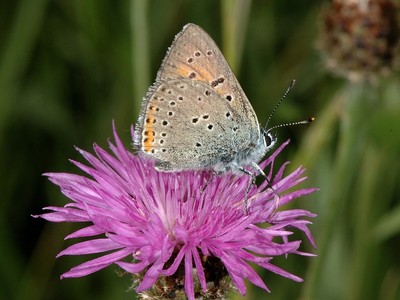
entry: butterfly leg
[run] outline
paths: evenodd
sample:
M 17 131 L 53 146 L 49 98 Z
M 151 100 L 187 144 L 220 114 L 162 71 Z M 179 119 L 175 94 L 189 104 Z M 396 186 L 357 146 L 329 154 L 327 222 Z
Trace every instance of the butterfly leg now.
M 246 188 L 245 194 L 244 205 L 245 213 L 248 214 L 248 196 L 250 189 L 253 184 L 255 184 L 256 177 L 255 174 L 243 168 L 239 168 L 239 170 L 250 177 L 250 178 L 249 182 Z
M 274 215 L 277 210 L 279 205 L 279 201 L 280 197 L 278 193 L 273 187 L 270 181 L 263 170 L 259 167 L 257 163 L 252 162 L 252 166 L 265 178 L 268 184 L 267 187 L 271 189 L 275 195 L 274 198 L 274 203 L 272 207 L 272 210 L 271 215 Z
M 208 178 L 204 185 L 201 189 L 201 193 L 203 193 L 209 184 L 210 184 L 214 177 L 219 175 L 223 173 L 221 172 L 219 172 L 213 171 L 209 179 Z
M 275 194 L 279 196 L 276 190 L 273 188 L 271 183 L 264 171 L 254 162 L 252 162 L 252 165 L 254 168 L 256 170 L 265 178 L 268 184 L 268 188 L 270 188 Z

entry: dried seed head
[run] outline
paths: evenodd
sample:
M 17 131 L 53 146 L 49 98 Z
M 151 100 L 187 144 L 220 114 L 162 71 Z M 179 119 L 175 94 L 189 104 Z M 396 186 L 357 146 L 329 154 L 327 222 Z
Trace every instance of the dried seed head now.
M 329 69 L 335 73 L 351 80 L 372 80 L 379 75 L 386 74 L 392 69 L 397 49 L 400 34 L 399 25 L 397 14 L 397 7 L 392 0 L 333 0 L 329 6 L 325 8 L 322 14 L 322 25 L 319 44 L 321 50 L 326 59 L 326 63 Z
M 218 257 L 201 255 L 200 257 L 202 265 L 204 269 L 204 274 L 207 286 L 206 290 L 202 289 L 199 280 L 196 268 L 193 269 L 194 279 L 195 298 L 204 300 L 211 299 L 227 299 L 228 294 L 238 291 L 233 284 L 224 265 Z M 151 289 L 142 292 L 138 294 L 139 299 L 144 300 L 173 299 L 187 299 L 184 286 L 185 278 L 185 266 L 183 261 L 174 275 L 170 276 L 160 276 Z M 135 274 L 135 281 L 134 286 L 138 284 L 142 279 L 141 274 Z M 168 264 L 173 262 L 172 259 Z

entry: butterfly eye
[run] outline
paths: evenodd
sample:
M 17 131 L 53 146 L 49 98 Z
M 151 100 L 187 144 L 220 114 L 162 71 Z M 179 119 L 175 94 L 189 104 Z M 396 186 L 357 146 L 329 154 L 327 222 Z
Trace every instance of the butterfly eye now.
M 265 138 L 267 146 L 268 146 L 272 143 L 272 139 L 271 139 L 270 135 L 266 135 Z
M 266 141 L 267 148 L 274 147 L 272 146 L 276 143 L 277 139 L 275 135 L 274 137 L 270 132 L 265 132 L 265 131 L 263 132 L 265 139 L 265 143 Z

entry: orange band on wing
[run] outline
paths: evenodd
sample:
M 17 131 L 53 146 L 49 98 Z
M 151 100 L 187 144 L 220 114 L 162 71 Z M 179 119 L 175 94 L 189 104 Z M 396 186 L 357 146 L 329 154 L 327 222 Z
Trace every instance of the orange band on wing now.
M 211 74 L 207 71 L 204 69 L 198 70 L 200 69 L 195 69 L 184 64 L 178 64 L 176 67 L 176 71 L 180 76 L 188 78 L 187 77 L 191 78 L 190 77 L 194 70 L 197 72 L 195 79 L 196 80 L 202 81 L 208 84 L 213 80 L 213 78 Z
M 155 138 L 154 124 L 156 120 L 154 116 L 154 112 L 156 111 L 156 107 L 154 105 L 150 105 L 146 115 L 146 119 L 144 120 L 143 133 L 143 140 L 142 138 L 143 145 L 143 149 L 145 152 L 149 152 L 153 149 L 153 145 Z

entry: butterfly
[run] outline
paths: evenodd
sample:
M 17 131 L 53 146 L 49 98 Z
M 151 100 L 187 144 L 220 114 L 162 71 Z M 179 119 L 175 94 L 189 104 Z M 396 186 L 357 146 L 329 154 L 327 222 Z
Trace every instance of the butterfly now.
M 146 156 L 155 160 L 155 168 L 160 171 L 169 172 L 185 170 L 197 170 L 210 169 L 218 173 L 228 172 L 254 174 L 247 169 L 262 171 L 257 164 L 274 145 L 277 139 L 269 131 L 261 128 L 253 108 L 226 60 L 212 38 L 200 27 L 194 24 L 187 24 L 176 36 L 163 61 L 154 84 L 150 88 L 143 100 L 136 128 L 137 133 L 134 139 L 134 147 Z

